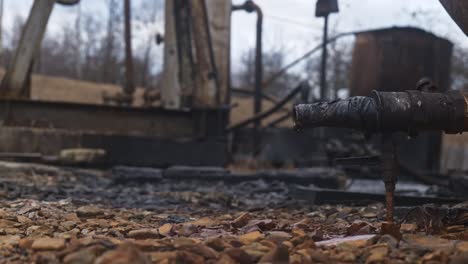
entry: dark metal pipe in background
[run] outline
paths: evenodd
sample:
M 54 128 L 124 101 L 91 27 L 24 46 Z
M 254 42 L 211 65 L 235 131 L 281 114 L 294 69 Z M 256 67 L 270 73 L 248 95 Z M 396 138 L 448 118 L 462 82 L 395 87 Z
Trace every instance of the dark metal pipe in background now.
M 298 86 L 291 91 L 290 91 L 288 95 L 286 96 L 280 101 L 272 107 L 269 109 L 252 117 L 240 122 L 240 123 L 235 124 L 228 128 L 228 131 L 232 131 L 238 129 L 243 128 L 252 123 L 262 120 L 281 109 L 284 105 L 290 101 L 298 94 L 303 90 L 306 89 L 310 89 L 310 88 L 307 82 L 301 82 Z
M 263 73 L 262 50 L 262 32 L 263 18 L 263 14 L 259 6 L 253 4 L 257 14 L 257 24 L 256 29 L 257 27 L 256 40 L 256 51 L 255 70 L 256 68 L 255 77 L 255 100 L 254 111 L 255 115 L 256 115 L 262 112 L 262 89 Z M 258 152 L 261 140 L 260 130 L 261 124 L 261 120 L 257 120 L 254 124 L 254 146 L 256 151 Z
M 263 17 L 263 13 L 260 7 L 250 0 L 249 0 L 240 5 L 232 5 L 232 11 L 243 10 L 249 13 L 256 12 L 257 16 L 256 31 L 256 38 L 255 61 L 255 79 L 254 102 L 254 116 L 259 115 L 262 111 L 262 88 L 263 74 L 262 51 L 262 37 Z M 254 123 L 254 135 L 253 139 L 254 143 L 254 150 L 258 151 L 260 145 L 261 139 L 260 131 L 261 123 L 261 119 L 257 119 Z
M 328 35 L 328 14 L 324 16 L 323 41 L 322 42 L 322 54 L 321 65 L 320 86 L 320 95 L 322 100 L 324 100 L 328 99 L 327 90 L 327 61 L 328 53 L 327 49 Z

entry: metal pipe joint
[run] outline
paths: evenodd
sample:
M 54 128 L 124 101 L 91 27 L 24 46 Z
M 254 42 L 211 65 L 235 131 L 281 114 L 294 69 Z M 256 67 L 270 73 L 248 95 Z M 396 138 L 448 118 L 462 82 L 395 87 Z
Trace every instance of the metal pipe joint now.
M 293 112 L 296 128 L 333 127 L 338 127 L 355 129 L 370 133 L 379 133 L 406 132 L 411 135 L 424 130 L 439 130 L 451 134 L 460 133 L 468 130 L 467 99 L 460 91 L 451 91 L 444 93 L 431 93 L 414 90 L 399 92 L 383 92 L 373 91 L 369 97 L 352 97 L 348 99 L 310 104 L 300 104 L 295 106 Z

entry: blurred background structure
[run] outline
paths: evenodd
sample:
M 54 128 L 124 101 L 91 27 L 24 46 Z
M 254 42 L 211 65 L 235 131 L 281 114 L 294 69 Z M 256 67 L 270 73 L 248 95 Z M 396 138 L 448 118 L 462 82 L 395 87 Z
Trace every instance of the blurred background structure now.
M 468 0 L 97 0 L 0 0 L 0 251 L 0 260 L 17 263 L 151 263 L 264 263 L 363 263 L 468 263 L 468 193 L 468 136 L 442 134 L 468 132 Z
M 285 10 L 283 1 L 205 1 L 195 2 L 151 0 L 101 1 L 14 1 L 2 0 L 0 6 L 2 52 L 0 59 L 2 78 L 0 103 L 9 110 L 1 112 L 3 126 L 0 131 L 1 151 L 7 156 L 58 157 L 62 150 L 77 148 L 104 149 L 106 153 L 105 165 L 117 164 L 164 167 L 172 165 L 212 165 L 243 164 L 247 161 L 282 167 L 321 166 L 333 164 L 332 157 L 358 152 L 378 151 L 378 146 L 371 150 L 361 135 L 344 131 L 314 131 L 304 135 L 293 134 L 290 110 L 295 103 L 346 97 L 350 95 L 367 95 L 374 89 L 385 91 L 413 89 L 420 78 L 430 77 L 441 91 L 451 89 L 468 90 L 468 49 L 466 37 L 437 1 L 366 1 L 357 5 L 350 0 L 334 1 L 295 1 Z M 415 152 L 424 153 L 408 160 L 408 166 L 418 170 L 438 172 L 466 168 L 464 136 L 448 136 L 435 133 L 410 140 L 401 151 L 402 155 L 414 156 Z

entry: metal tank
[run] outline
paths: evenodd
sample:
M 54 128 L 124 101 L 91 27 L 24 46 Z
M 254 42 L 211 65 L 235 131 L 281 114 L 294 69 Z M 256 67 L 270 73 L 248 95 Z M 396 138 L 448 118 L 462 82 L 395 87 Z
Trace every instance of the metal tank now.
M 353 53 L 351 74 L 350 77 L 350 96 L 365 96 L 370 95 L 371 90 L 386 91 L 399 91 L 411 89 L 415 89 L 418 81 L 424 77 L 428 77 L 432 79 L 441 92 L 446 91 L 450 85 L 450 67 L 453 44 L 449 41 L 417 28 L 398 28 L 396 27 L 365 32 L 357 34 Z

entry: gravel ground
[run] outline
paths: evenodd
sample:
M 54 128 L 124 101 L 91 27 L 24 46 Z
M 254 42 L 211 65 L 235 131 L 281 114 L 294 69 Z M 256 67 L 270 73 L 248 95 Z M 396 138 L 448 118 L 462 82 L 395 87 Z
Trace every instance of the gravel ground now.
M 280 182 L 253 181 L 236 183 L 184 181 L 132 182 L 117 184 L 110 174 L 100 171 L 70 169 L 30 164 L 0 163 L 0 262 L 5 263 L 365 263 L 468 263 L 468 233 L 465 226 L 468 222 L 468 205 L 464 204 L 439 208 L 428 206 L 406 210 L 404 219 L 400 219 L 402 237 L 396 232 L 381 232 L 385 211 L 382 204 L 377 203 L 362 207 L 335 205 L 316 206 L 289 198 L 287 184 Z

